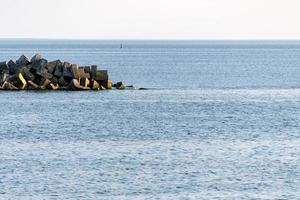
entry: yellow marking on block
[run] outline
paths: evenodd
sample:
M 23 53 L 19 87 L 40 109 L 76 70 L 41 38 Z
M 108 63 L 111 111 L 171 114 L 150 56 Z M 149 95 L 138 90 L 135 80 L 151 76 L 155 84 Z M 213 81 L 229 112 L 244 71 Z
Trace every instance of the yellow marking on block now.
M 107 85 L 107 89 L 112 89 L 113 82 L 111 81 L 113 80 L 108 80 Z
M 85 87 L 88 87 L 90 83 L 89 79 L 87 78 L 85 78 Z
M 98 82 L 94 80 L 93 86 L 93 90 L 98 90 L 100 86 Z
M 18 76 L 19 78 L 23 84 L 22 89 L 24 90 L 27 84 L 27 83 L 22 74 L 20 72 Z

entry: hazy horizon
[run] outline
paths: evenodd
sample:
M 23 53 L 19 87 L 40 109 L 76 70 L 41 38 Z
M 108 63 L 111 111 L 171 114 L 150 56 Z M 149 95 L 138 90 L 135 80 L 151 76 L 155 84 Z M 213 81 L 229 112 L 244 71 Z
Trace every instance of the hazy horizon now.
M 75 41 L 79 40 L 86 41 L 92 40 L 90 41 L 177 41 L 190 42 L 188 41 L 194 42 L 192 41 L 205 42 L 233 42 L 273 42 L 300 42 L 300 38 L 298 39 L 263 39 L 265 38 L 259 39 L 192 39 L 185 38 L 181 39 L 180 38 L 176 39 L 172 39 L 164 38 L 166 39 L 154 38 L 54 38 L 48 37 L 50 38 L 44 37 L 34 37 L 36 38 L 30 37 L 17 37 L 19 38 L 13 37 L 0 37 L 0 40 L 66 40 Z
M 183 1 L 177 0 L 154 0 L 150 1 L 142 0 L 125 0 L 121 1 L 115 0 L 44 0 L 43 2 L 36 0 L 3 0 L 1 3 L 3 8 L 0 14 L 0 23 L 2 26 L 0 33 L 0 38 L 41 39 L 84 39 L 107 40 L 300 40 L 300 29 L 298 25 L 300 1 L 294 0 L 266 0 L 262 1 L 258 0 L 246 0 L 242 1 L 236 0 L 209 0 L 204 1 L 192 0 Z

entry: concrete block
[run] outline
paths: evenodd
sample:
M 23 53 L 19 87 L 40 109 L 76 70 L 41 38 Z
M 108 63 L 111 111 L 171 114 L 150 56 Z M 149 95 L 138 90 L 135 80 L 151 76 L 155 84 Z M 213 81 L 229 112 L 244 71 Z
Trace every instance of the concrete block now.
M 30 80 L 34 81 L 35 77 L 36 76 L 32 73 L 31 73 L 29 68 L 25 67 L 23 70 L 25 77 L 26 80 Z
M 85 66 L 84 69 L 85 73 L 89 73 L 90 74 L 91 73 L 91 69 L 90 66 Z
M 108 89 L 112 89 L 113 83 L 110 79 L 109 81 L 108 79 L 106 88 Z M 104 87 L 105 87 L 105 86 L 104 85 Z
M 61 86 L 65 86 L 66 84 L 66 82 L 63 76 L 61 76 L 58 80 L 58 84 Z
M 74 79 L 78 79 L 79 78 L 78 69 L 78 65 L 76 64 L 72 64 L 71 67 L 71 72 Z
M 83 68 L 79 69 L 81 68 L 78 69 L 78 74 L 79 78 L 85 79 L 86 78 L 90 79 L 88 78 L 90 78 L 90 74 L 89 73 L 85 73 L 84 69 Z
M 87 87 L 80 85 L 79 81 L 76 79 L 72 79 L 72 81 L 71 85 L 72 89 L 77 90 L 91 90 L 89 89 L 91 88 Z
M 120 90 L 124 90 L 125 89 L 125 85 L 121 82 L 117 82 L 115 86 L 116 86 L 116 89 Z
M 100 89 L 100 85 L 97 81 L 93 80 L 92 83 L 92 89 L 95 90 L 99 90 Z
M 18 74 L 12 74 L 14 75 L 9 75 L 8 77 L 8 81 L 12 83 L 14 83 L 18 82 Z
M 50 83 L 50 88 L 51 86 L 52 90 L 58 90 L 59 89 L 59 85 L 58 84 Z
M 0 62 L 0 72 L 4 72 L 2 71 L 7 70 L 9 69 L 7 64 L 5 60 L 4 62 Z
M 95 75 L 94 79 L 100 82 L 101 81 L 107 81 L 108 79 L 108 74 L 107 70 L 98 70 L 96 73 L 96 77 Z
M 44 89 L 42 90 L 46 89 L 48 89 L 46 88 L 50 85 L 51 81 L 48 79 L 42 79 L 40 86 L 40 89 Z
M 96 76 L 97 70 L 97 65 L 92 65 L 91 68 L 91 77 L 93 80 Z
M 52 79 L 53 75 L 47 72 L 43 72 L 39 75 L 41 76 L 45 79 L 50 79 L 48 80 Z
M 63 76 L 63 64 L 61 62 L 57 62 L 54 73 L 55 76 L 59 77 Z
M 47 63 L 46 66 L 46 70 L 47 68 L 48 73 L 54 74 L 55 69 L 58 62 L 59 62 L 57 59 L 56 61 L 52 61 Z
M 67 78 L 73 78 L 73 75 L 71 71 L 71 64 L 67 62 L 64 62 L 63 67 L 63 76 Z
M 29 59 L 26 55 L 22 54 L 16 62 L 17 65 L 21 66 L 25 66 L 29 64 L 30 63 Z
M 5 90 L 18 90 L 18 89 L 14 84 L 9 82 L 4 82 L 6 83 L 4 87 Z
M 30 62 L 31 60 L 31 63 L 33 63 L 43 58 L 42 57 L 40 54 L 36 54 L 31 58 Z
M 10 75 L 15 74 L 16 74 L 17 67 L 18 67 L 15 61 L 11 60 L 7 63 L 9 69 L 9 73 Z
M 29 89 L 38 89 L 39 86 L 35 83 L 33 81 L 29 80 L 28 83 Z
M 0 76 L 0 83 L 1 85 L 5 83 L 3 82 L 6 82 L 8 80 L 9 74 L 7 73 L 1 73 Z
M 58 78 L 54 76 L 49 80 L 54 84 L 58 84 Z
M 32 67 L 31 69 L 35 72 L 40 75 L 42 73 L 47 71 L 45 67 L 45 65 L 46 65 L 48 61 L 45 59 L 40 59 L 32 63 Z

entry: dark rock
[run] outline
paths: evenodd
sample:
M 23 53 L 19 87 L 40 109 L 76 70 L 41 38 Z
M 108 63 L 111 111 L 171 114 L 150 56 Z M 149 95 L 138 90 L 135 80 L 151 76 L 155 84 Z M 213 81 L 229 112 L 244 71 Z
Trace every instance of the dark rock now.
M 29 59 L 26 55 L 22 54 L 18 60 L 16 62 L 17 65 L 21 66 L 25 66 L 29 64 L 30 63 Z
M 50 79 L 48 80 L 52 79 L 53 75 L 47 72 L 43 72 L 39 75 L 41 76 L 45 79 Z
M 4 62 L 0 62 L 0 72 L 4 72 L 2 71 L 7 70 L 9 69 L 7 64 L 5 60 Z
M 32 67 L 31 68 L 33 71 L 39 75 L 42 75 L 40 74 L 47 71 L 47 69 L 45 67 L 48 61 L 45 59 L 40 59 L 32 63 Z
M 66 82 L 63 76 L 61 76 L 58 80 L 58 84 L 61 86 L 65 86 L 66 84 Z
M 9 70 L 3 70 L 2 73 L 6 73 L 9 74 Z
M 93 80 L 96 76 L 97 70 L 97 65 L 92 65 L 91 68 L 91 77 Z
M 54 76 L 49 80 L 54 84 L 57 84 L 58 82 L 58 78 Z
M 16 83 L 18 80 L 18 75 L 16 74 L 12 74 L 14 75 L 9 75 L 8 78 L 9 81 L 13 83 Z
M 7 63 L 9 70 L 9 74 L 12 75 L 17 73 L 19 69 L 20 66 L 17 65 L 15 61 L 11 60 Z
M 14 66 L 17 65 L 15 61 L 11 60 L 9 60 L 9 62 L 7 64 L 9 68 Z
M 79 78 L 78 69 L 78 65 L 76 64 L 72 64 L 71 67 L 71 71 L 73 78 L 78 79 Z
M 29 68 L 25 67 L 23 70 L 25 77 L 26 80 L 30 80 L 34 81 L 35 77 L 36 76 L 32 73 L 31 73 Z
M 63 76 L 63 63 L 60 61 L 59 60 L 56 64 L 55 70 L 54 73 L 55 76 L 59 77 Z
M 13 74 L 18 74 L 20 71 L 24 66 L 18 65 L 17 65 L 14 67 Z
M 35 54 L 31 59 L 31 63 L 33 63 L 43 58 L 42 57 L 40 54 Z
M 79 82 L 79 84 L 84 86 L 85 84 L 85 78 L 81 78 Z
M 85 66 L 84 69 L 85 73 L 91 73 L 91 69 L 90 66 Z
M 56 66 L 59 61 L 57 60 L 58 61 L 53 61 L 49 62 L 46 64 L 46 68 L 48 72 L 48 73 L 53 74 L 55 70 L 55 68 Z
M 121 90 L 125 89 L 125 85 L 121 82 L 117 82 L 115 85 L 116 88 L 120 90 Z
M 73 78 L 73 75 L 71 71 L 71 64 L 67 62 L 64 62 L 63 67 L 63 76 L 69 78 Z
M 68 62 L 64 62 L 63 65 L 65 68 L 70 68 L 72 64 Z
M 7 82 L 8 78 L 9 74 L 7 73 L 1 73 L 0 76 L 0 82 L 1 86 L 6 80 Z
M 99 70 L 96 72 L 96 76 L 94 78 L 95 80 L 100 81 L 107 81 L 108 79 L 108 74 L 107 70 Z

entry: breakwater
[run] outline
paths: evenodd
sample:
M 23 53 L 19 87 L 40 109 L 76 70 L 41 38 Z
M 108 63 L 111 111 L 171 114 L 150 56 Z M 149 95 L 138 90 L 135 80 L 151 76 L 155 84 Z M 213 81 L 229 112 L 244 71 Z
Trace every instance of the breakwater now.
M 36 54 L 30 59 L 25 55 L 21 55 L 19 59 L 0 62 L 0 89 L 3 90 L 103 90 L 115 88 L 118 89 L 125 89 L 125 85 L 121 82 L 113 83 L 109 78 L 107 70 L 98 69 L 97 65 L 85 66 L 81 66 L 65 61 L 57 60 L 53 61 L 49 61 L 41 56 L 40 54 Z

